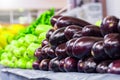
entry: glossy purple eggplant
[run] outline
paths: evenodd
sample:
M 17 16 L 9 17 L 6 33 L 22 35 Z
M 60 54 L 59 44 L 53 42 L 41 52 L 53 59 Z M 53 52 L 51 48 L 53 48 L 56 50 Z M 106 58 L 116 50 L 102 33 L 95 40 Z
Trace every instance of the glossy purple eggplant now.
M 60 71 L 65 72 L 64 66 L 65 62 L 65 59 L 61 59 L 59 63 L 59 67 Z
M 103 35 L 103 36 L 110 33 L 117 33 L 118 31 L 117 27 L 118 27 L 119 20 L 120 19 L 114 16 L 108 16 L 104 18 L 101 24 L 101 28 L 100 26 L 101 30 L 101 31 Z
M 55 58 L 56 57 L 55 52 L 50 46 L 47 50 L 47 55 L 51 58 Z
M 59 66 L 59 60 L 56 56 L 56 58 L 51 59 L 49 63 L 49 69 L 50 71 L 59 72 L 60 71 Z
M 112 62 L 111 62 L 108 67 L 108 73 L 119 74 L 120 74 L 120 60 L 116 60 Z
M 96 68 L 98 63 L 93 59 L 95 58 L 90 58 L 92 57 L 88 58 L 88 59 L 84 61 L 84 64 L 83 69 L 85 73 L 96 73 Z
M 74 38 L 66 42 L 66 52 L 69 56 L 73 57 L 72 52 L 72 48 L 74 44 L 74 43 L 77 39 L 78 38 Z
M 97 60 L 101 61 L 105 60 L 110 59 L 106 52 L 105 53 L 104 46 L 104 41 L 99 41 L 95 43 L 92 47 L 91 51 L 91 55 Z
M 94 25 L 88 25 L 83 28 L 81 34 L 82 32 L 82 36 L 89 36 L 102 37 L 102 35 L 99 27 Z
M 33 69 L 37 70 L 41 69 L 39 67 L 40 61 L 38 60 L 34 62 L 33 63 L 32 65 Z
M 44 41 L 43 39 L 41 46 L 44 47 L 44 46 L 49 44 L 49 42 L 46 38 Z
M 84 61 L 83 60 L 79 60 L 77 64 L 78 73 L 79 72 L 84 72 Z
M 56 27 L 59 28 L 66 27 L 70 25 L 77 25 L 83 27 L 87 25 L 89 25 L 91 24 L 83 20 L 76 18 L 68 16 L 63 16 L 61 17 L 60 17 L 58 21 L 56 23 Z
M 107 61 L 103 61 L 97 65 L 96 71 L 99 73 L 107 73 L 108 69 L 108 65 L 113 61 L 111 60 L 105 60 Z
M 55 24 L 61 16 L 62 15 L 54 15 L 51 19 L 50 21 L 52 26 L 54 27 Z
M 49 65 L 50 59 L 44 59 L 40 62 L 39 66 L 40 70 L 47 71 L 49 70 Z
M 64 32 L 65 28 L 62 28 L 58 29 L 55 31 L 53 33 L 50 37 L 49 41 L 53 49 L 55 49 L 58 45 L 66 42 L 67 40 L 64 34 Z
M 68 57 L 64 59 L 66 60 L 65 61 L 64 68 L 66 72 L 76 72 L 77 71 L 77 67 L 78 59 L 77 59 L 73 57 Z
M 109 57 L 113 59 L 117 59 L 120 58 L 120 34 L 116 33 L 109 33 L 111 34 L 107 34 L 104 38 L 104 48 L 105 52 L 109 55 Z
M 63 44 L 58 45 L 55 50 L 55 52 L 56 56 L 60 59 L 62 59 L 68 56 L 66 52 L 66 43 L 61 43 Z
M 82 27 L 75 25 L 70 25 L 69 27 L 68 25 L 64 31 L 65 36 L 68 40 L 72 39 L 74 34 L 77 32 L 82 30 Z
M 46 34 L 46 38 L 48 41 L 50 37 L 55 30 L 54 29 L 50 29 Z
M 82 59 L 86 57 L 91 56 L 91 52 L 92 46 L 93 46 L 95 42 L 102 40 L 104 39 L 102 38 L 95 37 L 91 37 L 85 36 L 87 37 L 82 37 L 77 39 L 74 44 L 72 48 L 72 52 L 73 56 L 77 58 Z
M 76 32 L 73 36 L 73 38 L 78 38 L 82 37 L 82 31 L 80 31 Z

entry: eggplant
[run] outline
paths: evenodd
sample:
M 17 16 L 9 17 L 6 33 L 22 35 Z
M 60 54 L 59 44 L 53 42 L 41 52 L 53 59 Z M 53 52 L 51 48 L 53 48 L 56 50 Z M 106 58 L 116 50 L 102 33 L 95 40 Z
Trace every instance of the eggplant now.
M 77 64 L 78 73 L 79 72 L 84 72 L 84 61 L 83 60 L 79 60 Z
M 61 59 L 59 63 L 59 67 L 60 71 L 65 72 L 64 66 L 65 64 L 65 59 Z
M 66 52 L 69 56 L 73 57 L 72 52 L 72 48 L 74 44 L 77 39 L 78 38 L 74 38 L 66 42 Z
M 64 68 L 66 72 L 77 72 L 77 67 L 78 59 L 77 59 L 73 57 L 68 57 L 66 58 L 65 59 Z
M 50 46 L 47 50 L 47 55 L 51 58 L 55 58 L 56 57 L 55 52 Z
M 47 45 L 49 45 L 49 41 L 46 39 L 44 39 L 41 44 L 42 48 L 43 47 Z
M 95 42 L 102 40 L 103 40 L 103 38 L 95 37 L 91 37 L 85 36 L 87 37 L 82 37 L 77 39 L 74 44 L 72 48 L 72 55 L 77 58 L 82 59 L 86 57 L 91 56 L 91 52 L 92 46 L 93 46 Z
M 107 54 L 104 49 L 104 41 L 99 41 L 95 43 L 94 44 L 92 47 L 91 51 L 91 55 L 97 60 L 101 61 L 106 60 L 111 58 L 107 55 Z
M 76 18 L 68 16 L 64 16 L 60 17 L 58 21 L 56 23 L 57 30 L 59 28 L 66 27 L 70 25 L 77 25 L 83 27 L 87 25 L 89 25 L 91 24 L 83 20 Z
M 55 50 L 55 52 L 56 56 L 60 59 L 66 58 L 68 56 L 66 52 L 66 43 L 61 43 L 63 44 L 58 45 Z
M 55 49 L 58 45 L 66 42 L 67 40 L 64 34 L 64 32 L 65 28 L 59 28 L 61 29 L 57 29 L 56 31 L 52 32 L 54 33 L 50 36 L 49 41 L 50 43 L 52 48 Z
M 120 58 L 120 34 L 116 33 L 111 33 L 106 35 L 105 34 L 104 41 L 104 49 L 107 54 L 108 56 L 109 54 L 109 57 L 113 59 L 117 59 Z
M 106 72 L 116 74 L 120 74 L 120 59 L 119 59 L 117 60 L 116 60 L 110 63 L 108 67 L 108 71 Z
M 102 21 L 101 26 L 100 25 L 101 32 L 103 36 L 110 33 L 118 33 L 118 29 L 116 28 L 118 28 L 119 18 L 118 18 L 114 16 L 109 16 L 105 17 Z
M 98 62 L 93 59 L 95 58 L 92 57 L 88 58 L 88 59 L 84 61 L 83 69 L 85 73 L 96 73 L 96 69 Z
M 78 38 L 82 37 L 82 31 L 80 31 L 76 32 L 73 36 L 73 38 Z
M 102 37 L 102 35 L 99 27 L 94 25 L 88 25 L 84 27 L 83 28 L 81 34 L 82 32 L 82 36 L 89 36 Z
M 96 71 L 100 73 L 107 73 L 108 69 L 108 65 L 113 61 L 111 60 L 108 60 L 100 62 L 97 66 Z
M 55 24 L 61 16 L 62 15 L 54 15 L 51 19 L 50 21 L 52 26 L 54 27 Z
M 60 62 L 58 58 L 57 57 L 52 59 L 51 59 L 49 63 L 49 70 L 52 71 L 56 72 L 60 72 L 59 66 L 59 62 Z
M 50 37 L 55 30 L 54 29 L 50 29 L 46 34 L 46 38 L 48 41 Z
M 44 59 L 40 62 L 39 66 L 40 70 L 47 71 L 49 70 L 49 65 L 50 59 Z
M 75 25 L 70 25 L 69 27 L 68 25 L 64 31 L 65 36 L 68 40 L 72 39 L 74 34 L 77 32 L 82 30 L 82 27 Z

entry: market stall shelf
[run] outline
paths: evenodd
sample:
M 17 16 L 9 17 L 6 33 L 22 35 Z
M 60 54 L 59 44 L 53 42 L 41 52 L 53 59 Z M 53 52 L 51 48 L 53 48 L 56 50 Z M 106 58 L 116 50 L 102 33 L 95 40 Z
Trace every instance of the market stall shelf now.
M 47 71 L 33 70 L 17 69 L 6 68 L 2 69 L 2 74 L 1 72 L 2 80 L 120 80 L 120 76 L 119 75 L 111 74 L 105 74 L 91 73 L 92 74 L 83 73 L 69 72 L 70 73 L 57 72 Z

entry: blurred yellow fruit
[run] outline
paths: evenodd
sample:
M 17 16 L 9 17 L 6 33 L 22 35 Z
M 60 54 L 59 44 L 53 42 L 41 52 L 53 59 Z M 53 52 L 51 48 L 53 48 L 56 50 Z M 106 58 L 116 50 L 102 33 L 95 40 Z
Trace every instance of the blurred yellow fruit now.
M 0 45 L 0 49 L 5 47 L 9 42 L 10 44 L 10 42 L 17 33 L 21 30 L 25 29 L 25 26 L 21 24 L 15 24 L 5 25 L 1 25 L 0 23 L 0 40 L 1 38 Z

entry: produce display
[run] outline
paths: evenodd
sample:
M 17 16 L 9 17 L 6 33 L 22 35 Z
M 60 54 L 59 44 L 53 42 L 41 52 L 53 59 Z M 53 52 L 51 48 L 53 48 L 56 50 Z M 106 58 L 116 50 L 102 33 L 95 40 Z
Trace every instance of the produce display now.
M 10 43 L 16 34 L 20 32 L 18 31 L 24 30 L 25 29 L 25 25 L 19 24 L 0 24 L 0 37 L 2 40 L 0 42 L 0 49 L 3 49 L 6 45 Z
M 14 38 L 15 39 L 11 41 L 10 44 L 7 45 L 0 53 L 0 64 L 7 67 L 16 68 L 32 68 L 32 63 L 37 59 L 34 56 L 34 52 L 36 49 L 37 48 L 41 46 L 42 39 L 43 40 L 44 40 L 46 36 L 45 36 L 48 31 L 48 30 L 52 28 L 50 24 L 50 20 L 51 18 L 54 14 L 54 9 L 49 9 L 51 10 L 46 11 L 43 13 L 34 21 L 24 30 L 18 33 Z
M 76 72 L 95 73 L 111 73 L 120 74 L 120 33 L 119 18 L 118 18 L 114 16 L 108 16 L 104 18 L 101 22 L 101 26 L 100 24 L 100 20 L 97 24 L 97 26 L 95 25 L 93 25 L 85 21 L 75 18 L 67 16 L 56 15 L 52 17 L 50 22 L 51 22 L 53 28 L 49 30 L 46 34 L 46 38 L 42 41 L 42 46 L 36 49 L 34 55 L 37 59 L 32 65 L 34 69 L 42 70 L 46 71 L 51 70 L 49 71 L 60 72 L 58 71 L 65 72 Z

